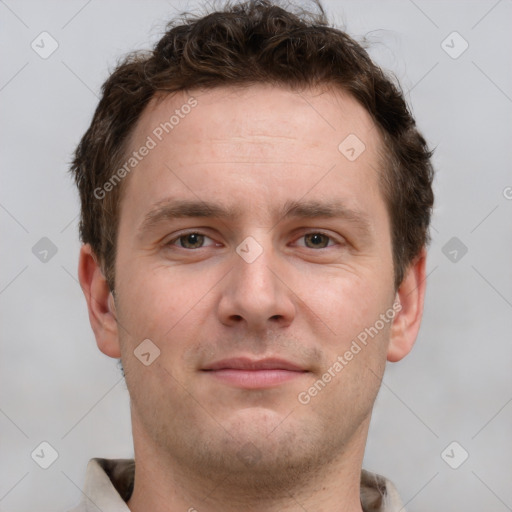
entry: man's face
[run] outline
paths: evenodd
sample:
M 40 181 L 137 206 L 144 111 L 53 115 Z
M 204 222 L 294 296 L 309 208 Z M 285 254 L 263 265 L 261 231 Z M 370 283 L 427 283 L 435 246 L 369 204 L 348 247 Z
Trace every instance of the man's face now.
M 367 426 L 385 364 L 391 322 L 378 322 L 379 330 L 356 350 L 352 342 L 392 308 L 394 299 L 390 221 L 378 183 L 380 138 L 373 122 L 364 109 L 347 95 L 319 90 L 298 93 L 261 84 L 244 90 L 223 88 L 191 92 L 198 104 L 192 109 L 182 108 L 190 97 L 182 93 L 148 105 L 131 139 L 131 152 L 147 144 L 149 135 L 156 144 L 128 176 L 121 206 L 116 263 L 116 304 L 122 359 L 131 399 L 135 443 L 152 444 L 184 467 L 201 467 L 205 473 L 229 468 L 236 474 L 264 472 L 281 475 L 281 470 L 322 464 L 352 448 Z M 159 357 L 146 367 L 133 352 L 146 338 L 161 350 Z M 168 132 L 156 129 L 178 110 L 183 114 Z M 312 392 L 307 391 L 331 369 L 330 376 Z M 353 358 L 343 356 L 352 348 Z M 234 214 L 223 217 L 221 210 Z

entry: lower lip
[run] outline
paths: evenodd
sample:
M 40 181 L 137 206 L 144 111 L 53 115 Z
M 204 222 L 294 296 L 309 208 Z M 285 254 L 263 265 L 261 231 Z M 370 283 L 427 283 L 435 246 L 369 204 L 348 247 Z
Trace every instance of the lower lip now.
M 229 384 L 248 389 L 253 389 L 270 387 L 275 386 L 302 376 L 308 372 L 293 371 L 281 369 L 244 370 L 230 369 L 222 369 L 220 370 L 209 370 L 208 373 L 212 376 Z

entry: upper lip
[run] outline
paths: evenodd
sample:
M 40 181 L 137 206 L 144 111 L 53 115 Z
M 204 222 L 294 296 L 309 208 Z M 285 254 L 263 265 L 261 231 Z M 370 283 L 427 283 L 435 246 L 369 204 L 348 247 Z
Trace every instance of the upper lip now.
M 203 370 L 220 370 L 225 369 L 248 370 L 273 370 L 280 369 L 278 370 L 298 371 L 302 372 L 307 371 L 302 368 L 286 360 L 277 358 L 271 358 L 259 359 L 257 360 L 244 357 L 240 357 L 238 358 L 234 358 L 219 360 L 204 367 Z

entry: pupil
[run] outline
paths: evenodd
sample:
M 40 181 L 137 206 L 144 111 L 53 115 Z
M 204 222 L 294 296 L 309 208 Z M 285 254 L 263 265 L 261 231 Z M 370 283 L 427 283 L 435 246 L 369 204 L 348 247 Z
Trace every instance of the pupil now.
M 322 245 L 323 246 L 326 244 L 322 244 L 322 240 L 324 237 L 324 235 L 319 233 L 314 233 L 316 234 L 307 235 L 307 236 L 312 244 L 316 246 Z
M 202 239 L 201 237 L 203 236 L 196 233 L 191 233 L 185 236 L 185 245 L 187 246 L 191 246 L 196 247 L 201 244 Z

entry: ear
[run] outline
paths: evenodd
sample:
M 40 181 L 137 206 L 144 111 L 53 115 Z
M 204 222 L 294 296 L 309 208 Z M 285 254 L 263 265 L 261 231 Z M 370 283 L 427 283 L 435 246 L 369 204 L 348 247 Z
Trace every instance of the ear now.
M 81 248 L 80 252 L 78 274 L 81 287 L 87 302 L 90 323 L 96 339 L 99 350 L 109 356 L 115 358 L 120 358 L 120 348 L 114 300 L 96 257 L 92 250 L 90 244 L 84 244 Z
M 426 284 L 426 258 L 427 252 L 425 246 L 419 254 L 408 267 L 404 278 L 397 292 L 395 303 L 401 305 L 393 307 L 398 311 L 393 321 L 387 355 L 387 360 L 391 362 L 397 362 L 407 355 L 411 350 L 417 337 L 423 313 L 423 309 Z

